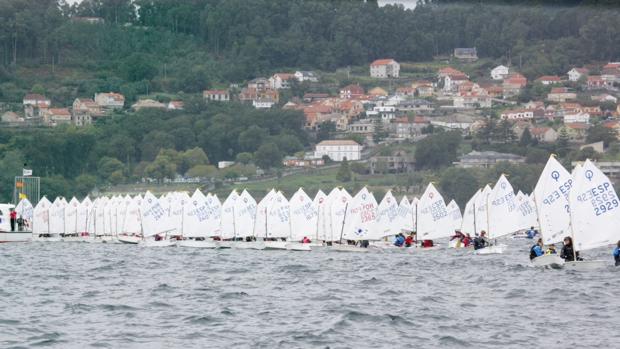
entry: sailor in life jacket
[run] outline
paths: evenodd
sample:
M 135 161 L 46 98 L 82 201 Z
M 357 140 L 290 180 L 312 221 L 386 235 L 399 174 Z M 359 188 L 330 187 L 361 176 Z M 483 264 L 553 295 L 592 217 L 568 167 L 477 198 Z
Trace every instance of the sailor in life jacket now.
M 543 243 L 542 239 L 538 238 L 537 243 L 531 247 L 530 252 L 530 260 L 536 259 L 535 258 L 543 255 L 544 253 L 542 247 L 543 247 Z
M 620 266 L 620 239 L 617 243 L 617 245 L 614 249 L 613 251 L 613 255 L 615 260 L 615 266 Z
M 557 251 L 554 244 L 551 244 L 551 246 L 550 244 L 545 252 L 545 255 L 557 254 Z

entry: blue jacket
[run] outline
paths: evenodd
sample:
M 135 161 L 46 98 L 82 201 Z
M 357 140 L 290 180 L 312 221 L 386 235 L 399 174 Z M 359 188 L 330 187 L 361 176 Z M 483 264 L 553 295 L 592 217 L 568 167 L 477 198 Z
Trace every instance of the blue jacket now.
M 537 232 L 538 231 L 531 229 L 527 231 L 527 238 L 529 239 L 533 239 L 534 237 L 537 233 Z
M 620 248 L 618 247 L 616 247 L 613 251 L 613 256 L 616 257 L 620 257 Z
M 544 255 L 544 252 L 541 247 L 537 244 L 533 246 L 532 247 L 530 250 L 530 260 L 532 260 L 537 257 Z
M 401 236 L 397 236 L 399 237 L 396 237 L 394 244 L 396 246 L 403 246 L 403 245 L 405 241 L 405 239 Z

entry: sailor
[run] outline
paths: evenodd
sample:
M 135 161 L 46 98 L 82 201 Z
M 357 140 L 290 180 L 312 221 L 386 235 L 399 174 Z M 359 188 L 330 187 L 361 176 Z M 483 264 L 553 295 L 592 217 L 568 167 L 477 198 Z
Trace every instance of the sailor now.
M 542 240 L 540 237 L 537 241 L 537 243 L 531 247 L 530 252 L 530 260 L 532 260 L 543 255 L 544 255 L 543 248 L 544 245 Z
M 481 249 L 485 247 L 489 246 L 489 242 L 487 238 L 486 237 L 486 233 L 483 229 L 483 231 L 481 231 L 480 236 L 476 236 L 476 237 L 474 240 L 474 249 L 476 250 Z
M 423 240 L 422 243 L 422 247 L 425 248 L 429 248 L 434 246 L 433 240 Z
M 545 252 L 545 255 L 557 254 L 557 251 L 554 244 L 550 244 Z
M 402 233 L 400 233 L 396 235 L 394 245 L 398 247 L 402 247 L 404 245 L 405 241 L 405 239 Z
M 463 239 L 462 238 L 462 243 L 464 247 L 469 247 L 469 246 L 471 242 L 471 237 L 469 233 L 468 234 L 467 233 Z
M 411 233 L 406 237 L 405 242 L 405 247 L 410 247 L 414 244 L 414 240 L 413 233 Z
M 577 261 L 583 260 L 579 257 L 579 252 L 574 252 L 573 242 L 571 237 L 568 236 L 564 238 L 563 243 L 564 245 L 561 252 L 560 257 L 564 259 L 566 260 L 564 261 L 575 261 L 575 256 L 577 257 Z
M 615 260 L 615 266 L 620 266 L 620 239 L 617 243 L 617 245 L 614 249 L 613 251 L 613 255 Z
M 10 210 L 10 221 L 11 231 L 15 231 L 15 229 L 17 218 L 17 213 L 12 207 Z
M 302 240 L 302 243 L 307 244 L 307 243 L 311 243 L 311 241 L 308 237 L 304 236 Z
M 360 240 L 359 245 L 362 248 L 368 248 L 369 246 L 369 240 Z
M 533 239 L 538 233 L 533 226 L 527 231 L 527 238 L 529 239 Z
M 24 226 L 25 222 L 21 214 L 17 220 L 18 227 L 18 231 L 22 231 L 24 230 Z

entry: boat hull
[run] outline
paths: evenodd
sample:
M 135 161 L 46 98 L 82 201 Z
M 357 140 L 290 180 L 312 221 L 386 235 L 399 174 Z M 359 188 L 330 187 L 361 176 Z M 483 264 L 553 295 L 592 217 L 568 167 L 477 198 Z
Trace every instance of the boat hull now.
M 545 255 L 538 257 L 534 258 L 531 262 L 532 265 L 536 267 L 540 267 L 558 269 L 563 267 L 565 263 L 564 259 L 563 259 L 557 255 L 552 254 L 550 255 Z
M 124 244 L 137 244 L 141 241 L 141 237 L 140 236 L 120 235 L 118 237 L 118 241 Z
M 260 241 L 248 241 L 250 242 L 242 241 L 233 241 L 231 245 L 232 248 L 241 249 L 261 250 L 265 250 L 265 246 L 264 242 Z
M 490 246 L 477 250 L 474 251 L 475 254 L 482 255 L 499 254 L 503 254 L 508 246 L 501 244 L 500 245 L 496 245 Z
M 185 240 L 181 240 L 176 243 L 180 247 L 200 248 L 204 248 L 213 249 L 218 248 L 218 246 L 217 242 L 210 240 L 198 240 L 189 239 Z
M 569 261 L 565 262 L 564 266 L 566 270 L 585 271 L 593 271 L 602 269 L 610 265 L 609 262 L 602 260 L 592 260 L 590 261 Z
M 292 251 L 311 251 L 312 249 L 310 245 L 297 242 L 288 242 L 286 245 L 286 249 Z
M 32 241 L 33 237 L 31 232 L 14 232 L 0 231 L 0 243 L 15 242 L 23 242 Z
M 351 245 L 333 245 L 330 249 L 331 251 L 340 252 L 350 252 L 361 253 L 365 253 L 369 252 L 369 248 L 362 248 L 357 246 Z
M 159 240 L 159 241 L 151 239 L 148 239 L 144 240 L 139 240 L 138 245 L 146 247 L 169 247 L 174 246 L 176 242 L 168 239 Z
M 287 242 L 285 241 L 264 241 L 265 250 L 286 250 L 287 248 Z

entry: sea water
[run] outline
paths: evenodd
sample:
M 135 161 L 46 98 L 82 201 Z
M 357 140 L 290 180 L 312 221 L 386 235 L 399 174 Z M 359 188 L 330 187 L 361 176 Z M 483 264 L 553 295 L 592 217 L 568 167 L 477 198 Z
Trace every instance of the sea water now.
M 584 254 L 588 257 L 610 260 L 610 267 L 591 273 L 562 270 L 546 270 L 530 267 L 528 257 L 531 240 L 510 240 L 507 252 L 502 255 L 477 256 L 466 250 L 402 251 L 373 252 L 364 254 L 317 251 L 308 252 L 192 249 L 188 248 L 149 248 L 132 245 L 69 243 L 28 243 L 0 245 L 0 348 L 46 347 L 61 348 L 279 348 L 444 348 L 613 347 L 620 342 L 620 268 L 612 267 L 611 251 L 601 250 Z

